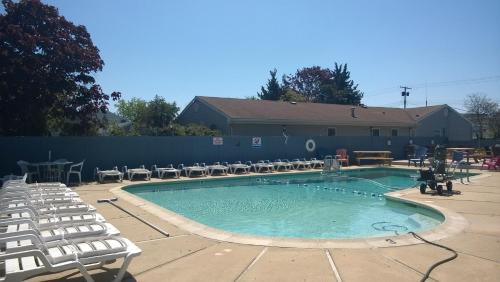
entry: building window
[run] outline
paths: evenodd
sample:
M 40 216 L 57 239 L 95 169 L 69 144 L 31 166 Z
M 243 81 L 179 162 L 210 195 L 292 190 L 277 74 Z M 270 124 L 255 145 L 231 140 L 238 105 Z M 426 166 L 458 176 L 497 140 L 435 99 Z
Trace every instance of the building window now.
M 336 128 L 328 128 L 327 135 L 330 136 L 336 136 Z
M 380 129 L 378 128 L 372 128 L 371 131 L 371 136 L 376 136 L 376 137 L 380 136 Z
M 400 134 L 398 134 L 398 129 L 392 129 L 391 132 L 391 136 L 396 137 Z

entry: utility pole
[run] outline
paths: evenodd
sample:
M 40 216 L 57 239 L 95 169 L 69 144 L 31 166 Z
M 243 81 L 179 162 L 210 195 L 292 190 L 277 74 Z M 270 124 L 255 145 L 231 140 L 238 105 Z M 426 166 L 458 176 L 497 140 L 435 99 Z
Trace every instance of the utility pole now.
M 408 95 L 409 97 L 409 92 L 407 90 L 413 89 L 412 88 L 405 86 L 401 86 L 400 88 L 404 89 L 401 95 L 404 97 L 404 109 L 406 109 L 406 103 L 407 105 L 406 98 Z

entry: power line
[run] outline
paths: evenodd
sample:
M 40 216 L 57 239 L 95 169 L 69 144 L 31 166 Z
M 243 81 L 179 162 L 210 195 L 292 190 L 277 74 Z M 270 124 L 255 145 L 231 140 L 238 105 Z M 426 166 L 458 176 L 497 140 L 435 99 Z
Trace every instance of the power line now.
M 496 75 L 494 76 L 489 76 L 477 78 L 446 81 L 437 82 L 429 83 L 425 82 L 423 83 L 411 84 L 413 90 L 424 88 L 445 87 L 459 85 L 478 84 L 491 82 L 500 81 L 500 75 Z M 374 91 L 370 91 L 376 93 L 369 97 L 374 97 L 389 94 L 393 94 L 400 88 L 396 87 L 389 87 Z

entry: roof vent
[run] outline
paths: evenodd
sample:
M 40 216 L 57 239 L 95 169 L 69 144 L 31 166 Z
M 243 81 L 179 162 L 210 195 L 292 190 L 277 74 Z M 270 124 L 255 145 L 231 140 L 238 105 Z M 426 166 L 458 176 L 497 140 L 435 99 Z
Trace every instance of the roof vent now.
M 355 107 L 351 107 L 351 115 L 353 118 L 357 118 L 355 111 L 356 108 Z
M 296 105 L 297 103 L 298 102 L 292 101 L 290 101 L 290 104 Z
M 418 114 L 416 114 L 416 117 L 420 117 L 420 115 Z

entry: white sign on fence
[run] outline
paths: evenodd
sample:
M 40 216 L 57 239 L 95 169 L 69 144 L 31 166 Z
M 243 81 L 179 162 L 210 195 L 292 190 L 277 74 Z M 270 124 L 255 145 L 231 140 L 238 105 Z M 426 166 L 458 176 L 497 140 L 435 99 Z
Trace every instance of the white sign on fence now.
M 213 145 L 223 145 L 223 137 L 213 137 Z
M 253 137 L 252 140 L 252 147 L 261 147 L 262 145 L 262 141 L 261 137 Z

